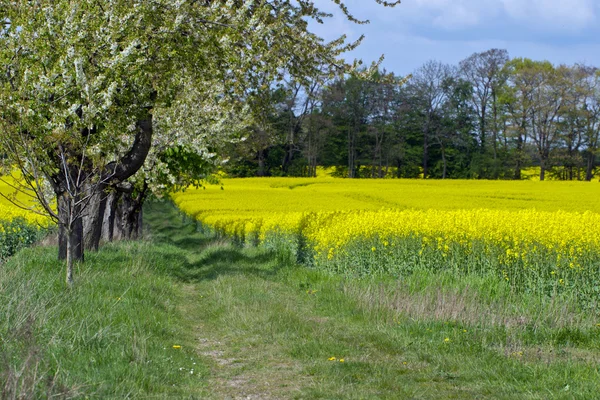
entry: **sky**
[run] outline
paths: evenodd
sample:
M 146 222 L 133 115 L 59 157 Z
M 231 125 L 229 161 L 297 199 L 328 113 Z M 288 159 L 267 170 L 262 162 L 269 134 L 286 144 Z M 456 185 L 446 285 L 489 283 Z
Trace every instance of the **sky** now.
M 526 57 L 536 60 L 548 60 L 555 64 L 571 64 L 580 63 L 600 67 L 600 0 L 405 0 L 393 9 L 378 5 L 374 0 L 344 0 L 350 11 L 357 19 L 370 19 L 370 25 L 357 25 L 347 21 L 332 0 L 315 0 L 316 5 L 323 11 L 332 12 L 336 16 L 326 20 L 324 25 L 312 24 L 311 30 L 329 41 L 345 33 L 351 39 L 357 39 L 362 33 L 366 36 L 361 46 L 356 50 L 344 56 L 348 61 L 358 57 L 368 63 L 386 55 L 382 66 L 397 75 L 406 75 L 413 72 L 427 61 L 435 60 L 455 65 L 475 52 L 481 52 L 494 48 L 506 49 L 511 57 Z

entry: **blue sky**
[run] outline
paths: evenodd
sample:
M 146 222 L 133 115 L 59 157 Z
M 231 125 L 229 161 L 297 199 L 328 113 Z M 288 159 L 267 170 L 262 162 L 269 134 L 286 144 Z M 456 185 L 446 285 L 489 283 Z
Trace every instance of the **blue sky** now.
M 548 60 L 556 64 L 567 64 L 582 63 L 600 67 L 600 0 L 404 0 L 396 8 L 387 8 L 377 5 L 374 0 L 346 0 L 349 9 L 358 18 L 371 20 L 370 25 L 357 25 L 345 20 L 331 0 L 316 0 L 316 4 L 324 11 L 334 12 L 335 18 L 326 20 L 324 25 L 313 25 L 313 31 L 327 39 L 332 39 L 344 33 L 354 40 L 363 33 L 367 36 L 360 48 L 347 55 L 348 59 L 361 58 L 367 62 L 378 59 L 381 54 L 385 54 L 384 68 L 400 75 L 409 74 L 430 59 L 455 64 L 473 53 L 495 48 L 507 49 L 511 57 L 527 57 L 537 60 Z

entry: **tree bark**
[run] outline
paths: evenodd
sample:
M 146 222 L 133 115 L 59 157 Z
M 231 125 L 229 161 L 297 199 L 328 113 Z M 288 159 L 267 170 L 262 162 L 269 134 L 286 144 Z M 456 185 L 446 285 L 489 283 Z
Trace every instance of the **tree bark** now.
M 108 242 L 112 242 L 114 238 L 115 222 L 115 216 L 119 199 L 120 199 L 121 193 L 115 190 L 113 190 L 107 195 L 105 212 L 103 218 L 101 240 Z
M 137 132 L 133 143 L 129 151 L 122 159 L 117 162 L 109 163 L 102 173 L 98 183 L 88 190 L 93 190 L 94 192 L 87 208 L 87 212 L 85 217 L 84 240 L 85 248 L 91 250 L 97 250 L 102 236 L 103 226 L 105 220 L 106 206 L 106 188 L 110 185 L 115 185 L 124 181 L 136 173 L 143 165 L 152 145 L 153 125 L 152 115 L 149 110 L 146 118 L 137 122 Z
M 482 113 L 480 117 L 480 153 L 483 154 L 485 153 L 486 141 L 486 112 L 487 108 L 485 103 L 483 103 L 481 111 Z
M 523 153 L 524 141 L 525 124 L 526 124 L 524 116 L 521 122 L 519 133 L 517 137 L 516 158 L 516 162 L 514 178 L 516 180 L 521 180 L 522 176 L 521 173 Z
M 114 240 L 133 240 L 141 237 L 142 231 L 142 208 L 148 192 L 148 185 L 145 183 L 141 191 L 134 198 L 132 186 L 119 187 L 120 194 L 120 198 L 116 206 L 114 228 Z
M 425 127 L 424 131 L 423 150 L 423 179 L 427 179 L 428 171 L 428 149 L 429 145 L 428 140 L 428 127 Z
M 356 176 L 355 173 L 355 136 L 356 138 L 355 128 L 349 128 L 348 131 L 348 178 L 353 178 Z
M 121 196 L 121 200 L 118 205 L 117 209 L 115 225 L 116 233 L 116 238 L 120 240 L 132 240 L 138 238 L 139 226 L 139 219 L 140 210 L 137 206 L 135 200 L 130 193 L 125 193 Z
M 258 160 L 258 169 L 257 174 L 259 177 L 263 177 L 266 175 L 265 166 L 265 158 L 264 149 L 260 149 L 257 154 Z
M 106 185 L 102 183 L 94 187 L 88 188 L 89 194 L 91 197 L 87 212 L 85 213 L 83 218 L 84 234 L 84 246 L 85 250 L 96 251 L 98 250 L 101 237 L 107 201 L 107 194 L 105 193 Z
M 66 282 L 69 287 L 72 287 L 74 282 L 73 277 L 74 267 L 75 263 L 84 261 L 83 256 L 83 225 L 81 221 L 81 217 L 77 217 L 73 223 L 72 229 L 68 230 L 66 252 Z
M 74 282 L 73 277 L 73 263 L 74 265 L 73 256 L 73 244 L 71 238 L 72 235 L 69 234 L 68 236 L 66 252 L 67 256 L 66 257 L 66 284 L 70 287 L 72 287 Z
M 587 159 L 586 172 L 585 180 L 589 182 L 593 179 L 593 172 L 595 161 L 595 155 L 593 152 L 589 152 L 588 155 Z
M 122 182 L 135 174 L 143 165 L 150 150 L 152 144 L 153 128 L 153 117 L 149 110 L 145 119 L 138 121 L 137 126 L 137 132 L 132 146 L 126 155 L 119 161 L 108 164 L 103 174 L 103 181 L 114 183 Z
M 540 181 L 544 181 L 545 179 L 546 167 L 545 163 L 545 159 L 542 158 L 540 164 Z
M 83 225 L 81 216 L 77 216 L 78 210 L 74 210 L 71 217 L 70 212 L 73 200 L 68 198 L 67 193 L 57 196 L 58 210 L 60 221 L 65 222 L 59 224 L 59 243 L 58 256 L 59 260 L 65 260 L 69 261 L 69 254 L 71 262 L 78 261 L 84 261 L 83 234 Z M 66 226 L 71 219 L 71 227 Z
M 442 179 L 446 179 L 447 171 L 447 163 L 446 154 L 444 146 L 442 146 L 441 151 L 443 166 L 443 168 Z

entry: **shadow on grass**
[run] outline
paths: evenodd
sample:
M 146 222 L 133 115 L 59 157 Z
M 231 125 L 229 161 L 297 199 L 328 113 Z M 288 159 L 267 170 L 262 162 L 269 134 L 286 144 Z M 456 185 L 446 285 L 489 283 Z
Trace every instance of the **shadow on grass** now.
M 285 264 L 279 262 L 275 253 L 266 249 L 252 248 L 243 248 L 235 245 L 226 240 L 217 238 L 197 231 L 196 223 L 183 216 L 175 206 L 166 202 L 151 202 L 145 207 L 144 223 L 153 247 L 153 257 L 161 258 L 158 264 L 165 273 L 187 283 L 216 279 L 220 276 L 229 275 L 253 275 L 264 278 L 276 275 Z

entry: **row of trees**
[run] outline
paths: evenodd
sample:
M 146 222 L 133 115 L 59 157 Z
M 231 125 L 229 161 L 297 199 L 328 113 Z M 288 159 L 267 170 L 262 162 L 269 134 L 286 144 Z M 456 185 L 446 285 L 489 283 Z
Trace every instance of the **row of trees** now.
M 66 259 L 68 284 L 73 283 L 73 262 L 84 259 L 84 249 L 97 249 L 102 236 L 109 240 L 116 236 L 133 237 L 139 229 L 141 206 L 149 194 L 161 195 L 179 187 L 198 182 L 220 159 L 220 148 L 243 139 L 245 128 L 256 121 L 263 103 L 259 95 L 267 82 L 276 82 L 286 76 L 301 83 L 320 75 L 325 67 L 342 74 L 357 69 L 340 59 L 341 54 L 356 47 L 360 42 L 348 43 L 343 36 L 329 44 L 308 30 L 309 22 L 321 23 L 331 15 L 321 12 L 311 0 L 216 0 L 212 1 L 128 0 L 96 1 L 41 0 L 33 2 L 0 0 L 0 175 L 17 171 L 16 184 L 9 180 L 16 190 L 30 194 L 39 206 L 33 210 L 52 216 L 59 226 L 59 257 Z M 349 20 L 360 23 L 340 0 L 332 0 Z M 399 2 L 374 1 L 380 5 L 393 6 Z
M 595 68 L 582 65 L 555 66 L 548 62 L 520 58 L 510 59 L 507 50 L 493 49 L 472 55 L 457 65 L 449 65 L 434 61 L 427 62 L 406 79 L 399 79 L 392 73 L 380 71 L 366 78 L 340 76 L 328 80 L 326 74 L 307 81 L 288 80 L 285 85 L 273 86 L 263 92 L 260 117 L 243 144 L 230 148 L 229 172 L 240 176 L 279 174 L 314 176 L 317 165 L 335 166 L 342 175 L 350 177 L 383 177 L 391 174 L 400 177 L 520 179 L 522 168 L 538 165 L 542 181 L 549 170 L 561 179 L 592 179 L 598 163 L 600 124 L 600 76 Z

